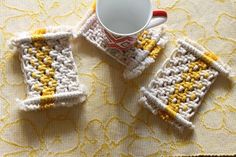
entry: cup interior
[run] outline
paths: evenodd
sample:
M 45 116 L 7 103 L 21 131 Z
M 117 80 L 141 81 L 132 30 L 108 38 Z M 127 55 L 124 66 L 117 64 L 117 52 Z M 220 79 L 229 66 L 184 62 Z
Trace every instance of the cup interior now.
M 112 33 L 118 35 L 128 35 L 133 34 L 140 31 L 141 30 L 147 25 L 152 16 L 152 8 L 150 0 L 97 0 L 97 6 L 96 8 L 97 16 L 100 22 L 105 28 L 106 29 Z

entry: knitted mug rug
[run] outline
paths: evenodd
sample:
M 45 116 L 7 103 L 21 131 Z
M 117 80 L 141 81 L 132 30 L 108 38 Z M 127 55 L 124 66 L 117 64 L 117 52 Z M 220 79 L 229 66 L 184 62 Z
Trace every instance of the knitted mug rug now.
M 141 88 L 141 93 L 142 97 L 140 98 L 139 103 L 149 110 L 155 115 L 158 114 L 164 120 L 172 124 L 181 130 L 183 130 L 186 128 L 194 128 L 194 126 L 190 120 L 190 118 L 194 116 L 208 90 L 215 80 L 220 73 L 228 77 L 230 75 L 230 71 L 228 67 L 221 62 L 218 58 L 213 52 L 209 52 L 196 43 L 187 39 L 177 41 L 179 45 L 173 53 L 171 57 L 165 62 L 161 70 L 157 72 L 157 73 L 151 81 L 147 88 Z
M 106 46 L 106 41 L 107 39 L 104 33 L 103 28 L 99 23 L 97 19 L 96 15 L 93 10 L 90 10 L 88 14 L 85 17 L 82 23 L 79 27 L 80 28 L 77 33 L 77 36 L 82 36 L 88 40 L 91 44 L 95 45 L 104 52 L 111 57 L 123 65 L 125 69 L 123 74 L 125 79 L 132 79 L 137 77 L 142 74 L 145 69 L 149 67 L 153 63 L 154 63 L 160 51 L 163 49 L 167 42 L 167 38 L 165 34 L 164 27 L 160 27 L 159 30 L 147 30 L 139 34 L 135 47 L 127 52 L 122 52 L 115 50 L 108 49 Z
M 77 72 L 77 68 L 73 58 L 72 51 L 69 41 L 72 36 L 70 29 L 59 27 L 55 28 L 39 29 L 32 33 L 24 33 L 13 39 L 10 44 L 11 46 L 15 47 L 17 52 L 19 52 L 22 67 L 21 69 L 24 74 L 25 82 L 27 86 L 27 98 L 24 100 L 16 100 L 20 105 L 21 109 L 26 111 L 35 110 L 42 110 L 54 107 L 65 106 L 69 107 L 84 102 L 86 99 L 86 94 L 78 80 Z

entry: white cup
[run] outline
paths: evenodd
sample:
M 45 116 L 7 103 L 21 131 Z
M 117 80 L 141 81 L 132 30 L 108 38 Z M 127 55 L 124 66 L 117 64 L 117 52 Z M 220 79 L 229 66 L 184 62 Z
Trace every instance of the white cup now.
M 107 38 L 107 47 L 113 49 L 121 51 L 125 51 L 129 49 L 133 46 L 137 39 L 137 35 L 145 29 L 148 29 L 166 22 L 167 18 L 167 13 L 162 10 L 157 10 L 153 11 L 152 8 L 151 0 L 97 0 L 96 11 L 97 17 L 99 22 L 103 27 L 105 31 Z

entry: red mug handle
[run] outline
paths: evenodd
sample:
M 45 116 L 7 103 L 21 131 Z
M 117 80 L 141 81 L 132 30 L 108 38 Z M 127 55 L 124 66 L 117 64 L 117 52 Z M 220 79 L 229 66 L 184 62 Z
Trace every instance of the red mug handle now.
M 167 12 L 163 10 L 154 10 L 153 13 L 153 17 L 149 24 L 146 28 L 147 29 L 149 29 L 162 24 L 166 22 L 168 17 Z

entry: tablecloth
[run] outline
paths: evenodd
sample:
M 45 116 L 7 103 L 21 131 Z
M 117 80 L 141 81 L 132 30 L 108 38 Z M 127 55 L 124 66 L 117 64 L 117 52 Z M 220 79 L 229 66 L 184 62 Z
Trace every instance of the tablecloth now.
M 49 26 L 68 25 L 74 26 L 80 21 L 92 2 L 87 0 L 0 0 L 0 156 L 110 156 L 152 156 L 175 155 L 231 155 L 236 153 L 236 78 L 228 79 L 220 76 L 206 96 L 199 111 L 193 119 L 193 122 L 196 126 L 194 130 L 181 133 L 152 114 L 137 103 L 140 87 L 147 85 L 152 77 L 170 55 L 178 38 L 187 37 L 198 42 L 208 49 L 214 52 L 227 64 L 236 70 L 236 0 L 153 0 L 154 7 L 167 10 L 169 15 L 167 26 L 167 32 L 170 40 L 165 50 L 161 52 L 156 63 L 149 68 L 143 75 L 133 80 L 128 81 L 123 79 L 122 74 L 124 68 L 109 57 L 83 39 L 79 39 L 73 53 L 76 61 L 81 82 L 87 86 L 88 100 L 82 105 L 71 108 L 63 108 L 37 112 L 22 112 L 14 99 L 18 98 L 22 99 L 26 97 L 26 90 L 17 53 L 13 53 L 7 46 L 7 41 L 17 33 Z

